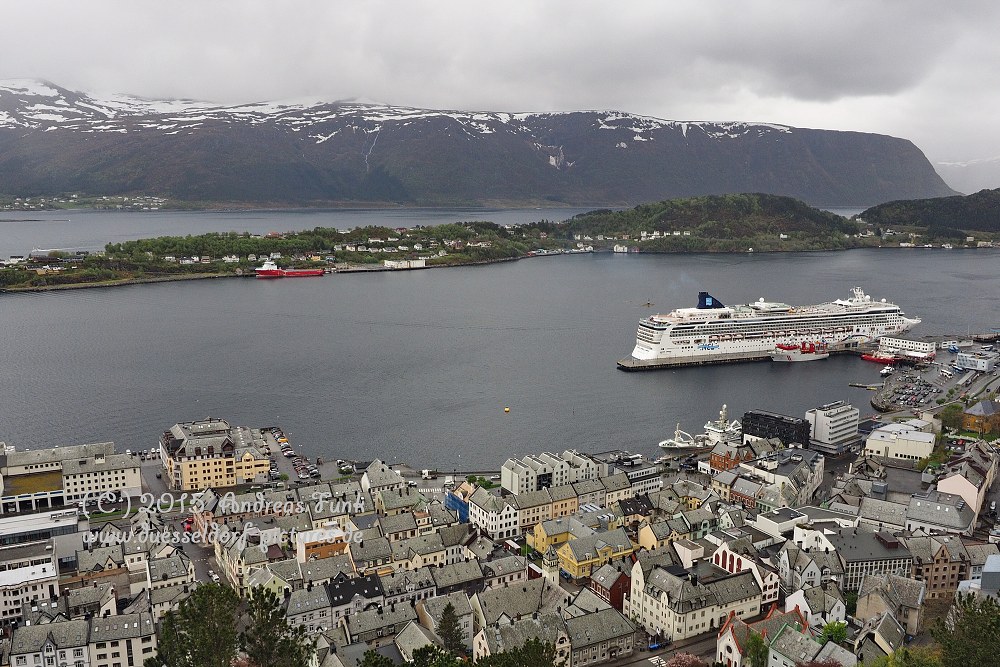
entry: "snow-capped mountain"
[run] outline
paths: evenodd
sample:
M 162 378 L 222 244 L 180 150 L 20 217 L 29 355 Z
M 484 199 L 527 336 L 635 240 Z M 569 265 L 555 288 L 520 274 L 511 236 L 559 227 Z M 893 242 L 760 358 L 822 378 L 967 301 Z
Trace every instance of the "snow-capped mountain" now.
M 146 192 L 193 200 L 293 203 L 348 201 L 429 204 L 519 203 L 622 204 L 699 194 L 757 191 L 794 196 L 819 205 L 859 205 L 894 199 L 953 194 L 911 142 L 881 135 L 801 129 L 766 123 L 669 121 L 618 112 L 521 113 L 440 111 L 344 101 L 305 101 L 226 105 L 186 100 L 149 100 L 122 95 L 100 96 L 66 90 L 48 82 L 29 80 L 0 80 L 0 193 L 33 195 L 72 191 L 105 194 Z

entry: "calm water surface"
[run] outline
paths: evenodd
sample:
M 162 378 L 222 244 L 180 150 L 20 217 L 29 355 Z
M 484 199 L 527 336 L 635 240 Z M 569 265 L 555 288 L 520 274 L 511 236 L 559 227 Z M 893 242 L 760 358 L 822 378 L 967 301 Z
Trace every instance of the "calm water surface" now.
M 445 469 L 494 466 L 514 454 L 571 447 L 590 452 L 619 447 L 648 453 L 680 423 L 694 433 L 727 402 L 734 418 L 752 407 L 796 414 L 831 400 L 849 399 L 868 413 L 868 392 L 847 387 L 850 381 L 877 382 L 879 366 L 843 356 L 805 365 L 760 363 L 639 373 L 618 372 L 614 361 L 632 351 L 637 320 L 651 311 L 695 304 L 698 290 L 707 290 L 727 304 L 765 298 L 803 305 L 848 296 L 853 284 L 899 303 L 907 314 L 924 318 L 912 335 L 963 334 L 1000 325 L 998 251 L 912 249 L 778 255 L 592 256 L 545 257 L 491 266 L 363 275 L 344 274 L 291 282 L 232 279 L 33 294 L 0 294 L 0 440 L 29 448 L 109 440 L 122 449 L 149 448 L 172 423 L 213 415 L 246 425 L 282 425 L 297 446 L 314 456 L 364 459 L 376 457 Z

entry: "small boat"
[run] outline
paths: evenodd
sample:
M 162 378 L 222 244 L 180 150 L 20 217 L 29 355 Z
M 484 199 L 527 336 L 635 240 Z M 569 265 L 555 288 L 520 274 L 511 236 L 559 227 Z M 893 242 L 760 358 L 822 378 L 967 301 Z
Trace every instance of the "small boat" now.
M 256 277 L 268 279 L 272 278 L 293 277 L 303 277 L 320 276 L 324 275 L 324 269 L 320 268 L 316 269 L 295 269 L 291 268 L 285 269 L 279 268 L 274 261 L 269 259 L 260 267 L 255 268 Z
M 804 342 L 800 345 L 778 344 L 770 356 L 773 361 L 784 362 L 793 362 L 819 360 L 829 357 L 829 352 L 825 343 L 808 343 Z
M 890 365 L 886 365 L 880 372 L 880 376 L 886 377 L 894 373 L 895 371 L 894 367 Z

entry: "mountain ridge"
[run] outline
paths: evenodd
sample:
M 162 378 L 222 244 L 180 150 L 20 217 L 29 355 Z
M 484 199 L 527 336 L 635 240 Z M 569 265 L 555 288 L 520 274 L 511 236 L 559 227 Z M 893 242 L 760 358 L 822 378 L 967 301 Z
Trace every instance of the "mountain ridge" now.
M 588 205 L 629 205 L 668 198 L 753 191 L 789 196 L 820 205 L 866 205 L 896 199 L 954 195 L 911 141 L 883 135 L 797 128 L 774 123 L 671 121 L 617 111 L 577 111 L 550 113 L 433 110 L 352 102 L 264 102 L 230 105 L 184 100 L 151 100 L 123 95 L 93 96 L 35 80 L 0 81 L 0 193 L 30 195 L 77 191 L 107 194 L 160 194 L 187 201 L 282 202 L 292 204 L 338 201 L 403 203 L 413 205 L 465 205 L 495 202 Z

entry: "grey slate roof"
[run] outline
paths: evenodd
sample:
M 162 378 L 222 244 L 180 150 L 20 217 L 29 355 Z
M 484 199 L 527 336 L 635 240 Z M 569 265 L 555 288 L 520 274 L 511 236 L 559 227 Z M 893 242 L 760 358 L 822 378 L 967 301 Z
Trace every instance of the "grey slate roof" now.
M 408 487 L 403 488 L 389 489 L 384 489 L 378 492 L 381 503 L 385 511 L 390 511 L 418 506 L 426 501 L 425 497 L 415 489 Z
M 716 605 L 722 605 L 760 595 L 761 591 L 754 577 L 753 572 L 748 570 L 732 576 L 720 578 L 710 582 L 694 584 L 686 578 L 680 578 L 661 568 L 655 568 L 650 574 L 647 580 L 647 587 L 664 591 L 668 596 L 668 604 L 675 612 L 683 613 Z
M 398 604 L 380 609 L 372 609 L 349 615 L 345 617 L 349 633 L 352 637 L 381 628 L 392 626 L 400 630 L 406 622 L 416 620 L 417 616 L 413 607 L 408 604 Z
M 561 619 L 556 614 L 540 614 L 538 618 L 529 617 L 516 621 L 512 624 L 506 624 L 484 629 L 484 635 L 491 654 L 507 651 L 520 647 L 532 639 L 537 639 L 545 643 L 555 644 L 559 636 L 564 630 L 564 625 Z
M 375 460 L 365 471 L 364 475 L 367 477 L 369 488 L 375 489 L 403 484 L 404 480 L 400 475 L 380 460 Z
M 468 585 L 479 580 L 483 580 L 483 572 L 480 564 L 476 561 L 470 561 L 468 562 L 460 562 L 432 569 L 432 577 L 438 589 L 448 588 L 459 585 Z
M 609 492 L 615 492 L 623 490 L 630 487 L 631 483 L 625 473 L 619 473 L 605 477 L 600 480 L 603 484 L 606 491 Z
M 906 518 L 910 520 L 928 523 L 958 532 L 968 529 L 975 518 L 975 512 L 959 497 L 948 494 L 933 491 L 928 493 L 926 497 L 916 496 L 911 498 L 906 513 Z
M 498 577 L 520 571 L 524 571 L 526 567 L 526 558 L 515 555 L 510 555 L 486 562 L 482 564 L 483 571 L 485 577 Z
M 436 596 L 423 601 L 423 605 L 429 616 L 433 619 L 435 624 L 439 624 L 443 612 L 446 606 L 450 603 L 454 607 L 456 615 L 460 617 L 471 614 L 473 610 L 471 606 L 469 597 L 461 591 L 457 591 L 447 595 L 441 596 Z
M 379 577 L 382 589 L 387 598 L 405 593 L 429 589 L 435 586 L 430 567 L 422 567 L 410 571 L 404 570 L 396 571 L 390 574 Z
M 299 565 L 300 575 L 304 584 L 329 581 L 342 573 L 352 577 L 354 573 L 354 568 L 349 555 L 345 553 L 337 555 L 305 562 Z
M 615 609 L 611 608 L 567 619 L 565 623 L 571 641 L 571 645 L 574 651 L 633 634 L 636 628 L 628 619 Z
M 84 572 L 103 571 L 106 565 L 111 561 L 119 567 L 124 567 L 124 555 L 122 545 L 113 545 L 105 547 L 95 547 L 92 551 L 82 550 L 77 550 L 77 556 L 78 572 Z
M 133 613 L 92 619 L 90 631 L 91 633 L 90 642 L 96 642 L 113 641 L 155 635 L 155 625 L 150 613 Z
M 599 550 L 609 545 L 613 547 L 616 552 L 625 549 L 631 548 L 632 543 L 623 528 L 617 529 L 571 540 L 567 543 L 576 560 L 585 560 L 588 553 L 594 558 Z
M 313 586 L 311 591 L 305 588 L 297 590 L 293 590 L 285 601 L 284 607 L 287 616 L 293 616 L 331 607 L 331 601 L 326 586 Z
M 622 572 L 610 564 L 606 564 L 591 574 L 591 580 L 606 589 L 610 589 L 618 579 L 622 576 Z
M 901 607 L 906 607 L 912 609 L 919 609 L 923 604 L 926 590 L 926 586 L 924 582 L 893 574 L 885 573 L 866 574 L 862 580 L 858 593 L 858 598 L 875 593 L 881 594 L 886 600 L 890 609 L 895 611 Z
M 374 539 L 366 539 L 360 543 L 356 543 L 352 542 L 349 548 L 353 561 L 358 564 L 390 558 L 392 554 L 392 549 L 389 541 L 385 538 L 376 538 Z
M 541 608 L 543 600 L 542 596 L 545 585 L 545 579 L 538 578 L 516 583 L 510 586 L 487 589 L 476 594 L 483 613 L 485 626 L 493 625 L 504 615 L 512 619 L 532 614 Z
M 164 558 L 150 559 L 147 563 L 149 573 L 150 581 L 156 582 L 179 577 L 184 577 L 189 575 L 189 571 L 190 559 L 182 552 L 177 552 L 172 555 Z
M 771 642 L 770 646 L 771 650 L 790 659 L 795 664 L 811 661 L 821 649 L 821 645 L 808 635 L 798 631 L 789 625 L 785 625 Z
M 417 527 L 416 520 L 413 514 L 409 512 L 405 512 L 395 515 L 379 517 L 378 522 L 382 535 L 387 537 L 391 534 L 409 531 L 416 531 Z
M 19 627 L 14 630 L 9 653 L 13 655 L 40 652 L 46 642 L 50 642 L 58 649 L 77 647 L 85 647 L 89 640 L 89 622 L 80 618 L 79 620 L 61 621 L 52 623 Z
M 861 498 L 859 516 L 863 519 L 884 524 L 888 526 L 897 526 L 901 527 L 905 526 L 905 519 L 907 506 L 897 503 L 870 497 Z
M 424 556 L 442 551 L 445 549 L 440 535 L 435 532 L 398 541 L 392 543 L 392 556 L 394 561 L 400 561 L 407 560 L 417 555 Z

